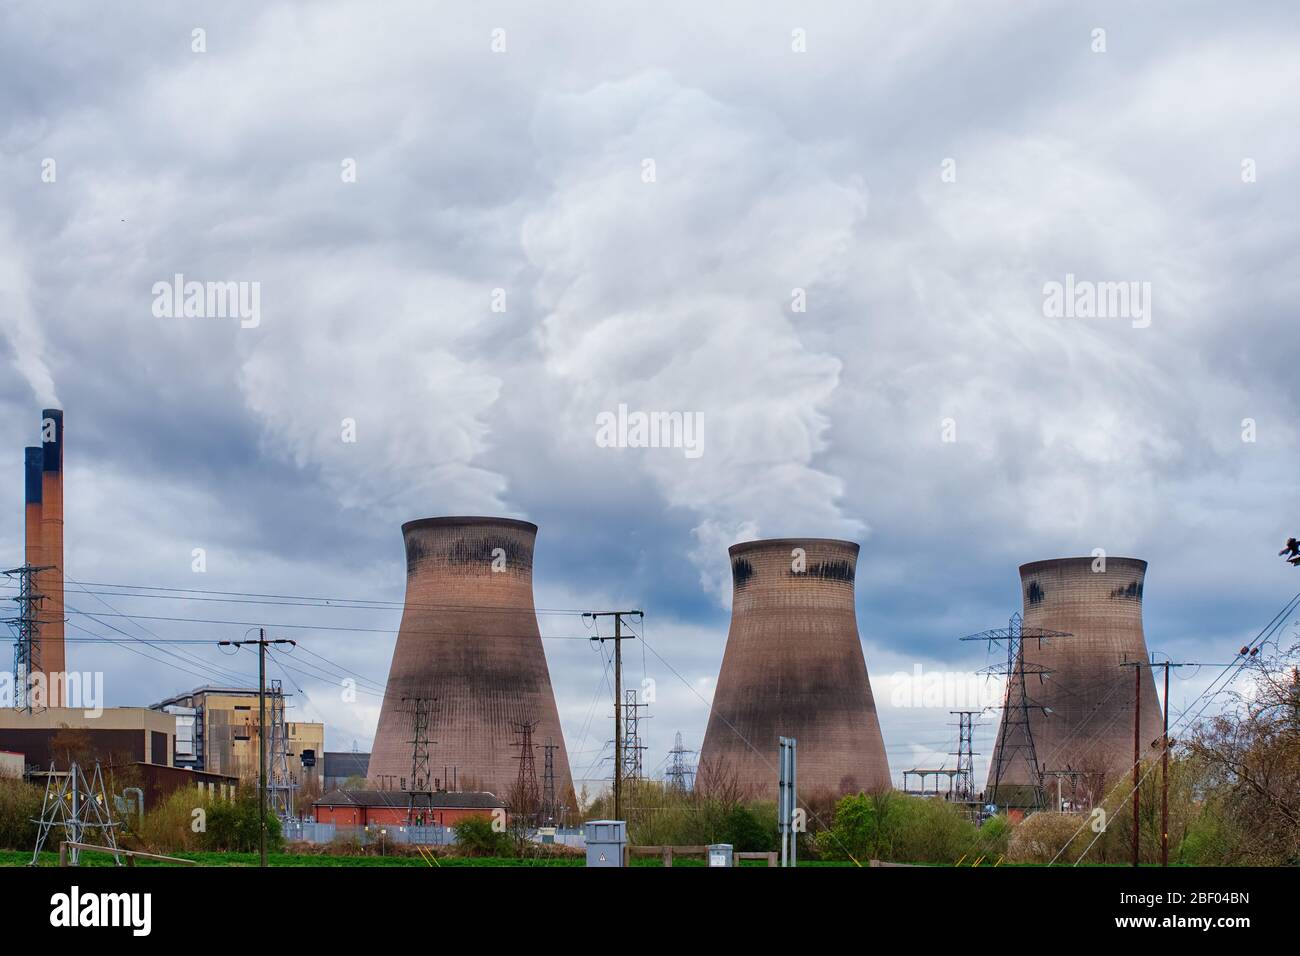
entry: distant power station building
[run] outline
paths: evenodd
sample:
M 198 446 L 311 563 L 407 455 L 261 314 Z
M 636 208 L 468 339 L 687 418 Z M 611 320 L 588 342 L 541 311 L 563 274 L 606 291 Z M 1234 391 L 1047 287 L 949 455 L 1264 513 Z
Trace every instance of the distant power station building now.
M 1025 637 L 1021 651 L 1030 670 L 1046 672 L 1044 676 L 1026 675 L 1027 717 L 1005 709 L 990 765 L 989 796 L 1001 803 L 1031 802 L 1008 794 L 1030 793 L 1038 784 L 1024 755 L 1032 750 L 1050 797 L 1054 800 L 1059 779 L 1064 797 L 1093 803 L 1103 795 L 1098 788 L 1132 771 L 1133 759 L 1135 690 L 1134 668 L 1123 664 L 1149 661 L 1141 619 L 1146 562 L 1138 559 L 1077 557 L 1034 562 L 1020 566 Z M 1141 721 L 1138 738 L 1143 758 L 1152 756 L 1151 744 L 1162 734 L 1162 714 L 1150 667 L 1139 667 Z M 1036 627 L 1069 634 L 1040 642 L 1029 636 Z M 1001 761 L 1001 797 L 991 794 Z M 1012 698 L 1020 697 L 1017 677 L 1010 678 Z
M 173 716 L 175 724 L 173 761 L 175 766 L 227 775 L 246 780 L 256 779 L 259 773 L 260 717 L 259 693 L 256 688 L 223 687 L 206 685 L 151 705 L 153 709 Z M 290 778 L 295 785 L 323 789 L 324 724 L 319 722 L 291 721 L 285 713 L 289 695 L 271 688 L 265 697 L 268 722 L 277 710 L 283 717 L 279 736 L 284 740 Z M 277 735 L 267 732 L 268 746 Z M 273 768 L 273 755 L 268 755 L 268 764 Z
M 778 738 L 784 736 L 798 739 L 798 792 L 801 797 L 889 789 L 892 781 L 856 622 L 854 587 L 859 546 L 852 542 L 823 539 L 781 539 L 740 543 L 729 548 L 733 575 L 733 612 L 726 648 L 697 771 L 698 788 L 737 786 L 743 793 L 776 799 Z
M 520 774 L 519 725 L 531 724 L 535 743 L 551 738 L 557 745 L 553 756 L 554 790 L 559 803 L 574 808 L 570 769 L 534 607 L 532 577 L 536 525 L 524 521 L 489 517 L 440 517 L 404 523 L 407 576 L 405 604 L 367 772 L 368 779 L 382 788 L 414 791 L 459 790 L 487 791 L 508 801 Z

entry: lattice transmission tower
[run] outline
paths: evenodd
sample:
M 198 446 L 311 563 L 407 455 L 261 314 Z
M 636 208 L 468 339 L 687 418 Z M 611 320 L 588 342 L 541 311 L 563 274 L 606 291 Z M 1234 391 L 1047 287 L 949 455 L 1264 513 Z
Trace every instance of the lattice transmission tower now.
M 1005 650 L 1005 661 L 983 668 L 980 673 L 1003 675 L 1006 681 L 999 733 L 991 776 L 992 782 L 987 798 L 990 802 L 1007 804 L 1001 792 L 1002 782 L 1018 760 L 1024 763 L 1031 790 L 1029 801 L 1018 800 L 1036 809 L 1044 805 L 1043 769 L 1038 759 L 1030 716 L 1031 710 L 1038 710 L 1046 716 L 1049 712 L 1029 696 L 1029 678 L 1037 677 L 1039 684 L 1052 672 L 1050 668 L 1026 660 L 1026 643 L 1035 643 L 1040 650 L 1045 641 L 1072 636 L 1067 632 L 1035 627 L 1025 628 L 1020 613 L 1014 613 L 1006 628 L 995 628 L 960 638 L 964 641 L 985 641 L 991 648 L 996 644 Z
M 538 725 L 538 721 L 512 722 L 512 728 L 518 739 L 514 745 L 520 749 L 518 772 L 512 801 L 514 813 L 519 821 L 534 826 L 540 810 L 540 798 L 536 770 L 533 737 L 533 732 Z
M 698 752 L 687 750 L 684 746 L 681 732 L 676 732 L 674 746 L 669 752 L 669 763 L 665 776 L 668 789 L 672 791 L 684 792 L 692 789 L 695 770 L 688 758 L 694 755 Z
M 38 572 L 49 570 L 52 566 L 36 566 L 25 564 L 21 567 L 3 571 L 6 578 L 17 578 L 19 593 L 11 599 L 17 603 L 17 616 L 5 620 L 15 634 L 14 661 L 14 709 L 30 713 L 44 702 L 34 700 L 32 676 L 42 671 L 40 655 L 40 622 L 39 613 L 44 597 L 36 588 L 36 576 Z
M 100 764 L 96 761 L 91 777 L 87 778 L 79 763 L 71 762 L 68 774 L 58 774 L 52 762 L 46 778 L 46 786 L 36 840 L 33 856 L 29 865 L 38 866 L 40 854 L 52 831 L 59 827 L 62 831 L 62 842 L 104 847 L 110 851 L 117 866 L 125 865 L 119 853 L 114 831 L 118 824 L 113 818 L 105 788 Z M 68 860 L 73 867 L 79 863 L 81 847 L 74 845 L 68 847 Z

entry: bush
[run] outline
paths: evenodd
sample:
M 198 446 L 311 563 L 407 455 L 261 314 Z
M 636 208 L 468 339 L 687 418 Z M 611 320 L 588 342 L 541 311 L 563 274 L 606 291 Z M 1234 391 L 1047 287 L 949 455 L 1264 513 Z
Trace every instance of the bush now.
M 877 794 L 861 794 L 844 797 L 836 804 L 833 824 L 813 840 L 818 855 L 827 859 L 877 859 L 900 862 L 953 863 L 977 844 L 978 831 L 957 807 L 938 799 L 915 797 L 890 792 Z
M 206 833 L 195 831 L 195 810 L 202 809 L 207 813 L 211 804 L 204 792 L 194 786 L 176 790 L 154 808 L 147 807 L 142 821 L 133 817 L 129 822 L 131 832 L 143 849 L 150 852 L 165 853 L 202 850 L 206 848 Z
M 765 822 L 767 818 L 760 818 L 754 807 L 736 806 L 724 818 L 722 828 L 722 839 L 713 842 L 730 843 L 736 852 L 764 852 L 776 849 L 778 838 L 774 811 L 771 815 L 771 824 Z
M 467 856 L 489 856 L 493 857 L 512 856 L 514 852 L 514 844 L 509 833 L 495 831 L 490 820 L 478 817 L 471 817 L 456 823 L 453 828 L 460 852 Z
M 1010 862 L 1043 864 L 1054 861 L 1071 865 L 1078 860 L 1096 835 L 1087 824 L 1087 818 L 1074 814 L 1045 811 L 1038 811 L 1029 815 L 1012 829 L 1006 856 Z M 1091 852 L 1087 859 L 1096 862 Z
M 38 829 L 34 821 L 40 817 L 44 794 L 43 789 L 17 780 L 0 778 L 0 847 L 17 850 L 33 851 Z
M 207 804 L 207 827 L 205 849 L 241 852 L 255 852 L 260 848 L 259 807 L 259 795 L 255 788 L 245 788 L 239 792 L 234 800 L 214 800 Z M 266 819 L 268 851 L 279 850 L 283 842 L 279 820 L 268 812 Z

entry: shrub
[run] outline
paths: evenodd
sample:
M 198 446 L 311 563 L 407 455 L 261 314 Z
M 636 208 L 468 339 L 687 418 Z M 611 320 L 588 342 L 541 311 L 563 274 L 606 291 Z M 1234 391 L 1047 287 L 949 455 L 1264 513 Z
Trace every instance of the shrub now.
M 511 837 L 508 833 L 495 831 L 490 820 L 473 816 L 456 823 L 453 828 L 456 835 L 458 848 L 464 856 L 490 856 L 497 857 L 514 855 L 514 845 Z
M 259 813 L 259 796 L 255 788 L 245 788 L 239 792 L 234 800 L 213 800 L 207 806 L 207 827 L 205 849 L 244 852 L 258 851 L 260 844 Z M 283 842 L 279 820 L 268 812 L 266 820 L 268 851 L 278 850 Z
M 1022 863 L 1048 863 L 1054 861 L 1069 864 L 1077 861 L 1096 836 L 1081 815 L 1046 811 L 1038 811 L 1029 815 L 1012 829 L 1007 852 L 1008 861 Z
M 836 804 L 833 825 L 816 836 L 813 842 L 818 855 L 827 859 L 877 859 L 901 862 L 952 863 L 970 850 L 977 840 L 977 830 L 958 808 L 942 800 L 902 795 L 894 792 L 861 794 L 844 797 Z
M 206 848 L 206 834 L 195 831 L 195 810 L 202 809 L 208 814 L 211 803 L 204 792 L 195 787 L 185 787 L 175 791 L 160 803 L 150 809 L 147 805 L 143 820 L 133 819 L 130 823 L 131 831 L 143 850 L 167 854 L 183 851 L 198 851 Z
M 775 818 L 775 813 L 771 814 L 771 824 L 765 822 L 766 818 L 761 819 L 754 808 L 743 806 L 736 806 L 729 811 L 723 821 L 722 832 L 722 839 L 714 842 L 730 843 L 736 852 L 763 852 L 775 849 L 778 841 Z
M 33 821 L 40 817 L 44 794 L 43 789 L 18 780 L 0 779 L 0 848 L 31 851 L 34 847 L 37 835 L 37 826 Z

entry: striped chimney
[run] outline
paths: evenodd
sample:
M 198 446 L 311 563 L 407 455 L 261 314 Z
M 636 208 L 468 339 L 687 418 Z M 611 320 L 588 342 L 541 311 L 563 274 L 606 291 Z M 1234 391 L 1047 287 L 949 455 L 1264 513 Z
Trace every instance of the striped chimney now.
M 43 449 L 39 447 L 26 447 L 25 452 L 25 551 L 24 562 L 31 566 L 38 566 L 43 563 L 42 545 L 41 541 Z
M 60 679 L 48 681 L 50 707 L 66 706 L 62 676 L 66 669 L 66 656 L 64 639 L 64 526 L 63 451 L 64 431 L 63 410 L 46 408 L 42 413 L 42 439 L 41 524 L 42 564 L 52 566 L 37 577 L 39 590 L 43 596 L 40 633 L 42 670 L 47 674 L 58 674 Z

